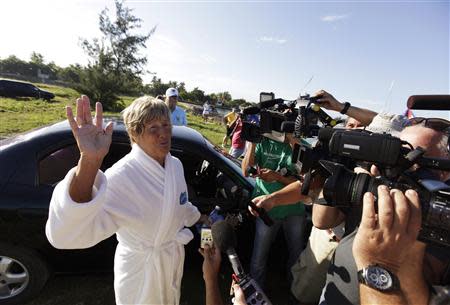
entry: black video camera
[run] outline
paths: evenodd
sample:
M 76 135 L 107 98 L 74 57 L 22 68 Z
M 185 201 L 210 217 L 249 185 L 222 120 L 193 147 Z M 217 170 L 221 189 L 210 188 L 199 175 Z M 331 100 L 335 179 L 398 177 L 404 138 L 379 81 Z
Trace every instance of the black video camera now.
M 318 120 L 322 122 L 324 126 L 335 126 L 337 122 L 330 117 L 317 105 L 312 104 L 316 102 L 316 98 L 308 95 L 301 96 L 295 100 L 275 99 L 275 95 L 271 93 L 260 92 L 260 103 L 256 106 L 247 107 L 243 110 L 244 118 L 242 134 L 241 136 L 244 140 L 256 143 L 260 142 L 263 136 L 280 142 L 284 141 L 284 137 L 285 133 L 293 133 L 298 138 L 311 135 L 313 129 L 317 130 L 320 128 L 317 124 Z M 259 115 L 259 122 L 255 123 L 247 118 L 252 115 Z
M 319 131 L 318 144 L 309 151 L 305 150 L 300 158 L 306 159 L 303 163 L 304 169 L 310 170 L 315 168 L 323 177 L 327 177 L 323 187 L 325 205 L 342 208 L 348 208 L 359 207 L 362 203 L 364 194 L 369 191 L 376 195 L 378 186 L 382 184 L 405 191 L 412 188 L 418 192 L 421 203 L 423 217 L 422 222 L 422 229 L 418 239 L 429 243 L 433 243 L 450 247 L 450 187 L 439 181 L 432 175 L 430 170 L 450 171 L 450 160 L 445 159 L 424 157 L 425 151 L 420 147 L 415 149 L 408 143 L 388 134 L 371 133 L 363 130 L 344 130 L 325 128 Z M 359 162 L 364 162 L 370 164 L 375 164 L 381 173 L 381 177 L 375 177 L 362 173 L 355 173 L 347 168 L 353 168 Z M 415 163 L 421 167 L 416 171 L 408 171 Z M 307 189 L 302 188 L 302 192 L 307 193 Z M 428 173 L 428 177 L 424 176 L 424 173 Z

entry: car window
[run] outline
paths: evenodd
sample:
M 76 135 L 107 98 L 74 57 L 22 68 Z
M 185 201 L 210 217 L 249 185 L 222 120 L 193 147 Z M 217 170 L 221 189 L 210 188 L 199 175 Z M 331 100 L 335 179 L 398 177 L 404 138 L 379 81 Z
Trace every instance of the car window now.
M 80 155 L 78 148 L 75 144 L 70 146 L 64 147 L 55 151 L 44 158 L 39 162 L 39 183 L 47 185 L 53 185 L 62 180 L 70 169 L 77 165 Z
M 39 183 L 42 185 L 54 185 L 63 179 L 69 170 L 77 165 L 80 155 L 78 148 L 75 144 L 58 149 L 44 158 L 39 162 Z M 105 157 L 100 170 L 104 171 L 110 167 L 128 153 L 132 149 L 129 143 L 112 143 L 109 153 Z

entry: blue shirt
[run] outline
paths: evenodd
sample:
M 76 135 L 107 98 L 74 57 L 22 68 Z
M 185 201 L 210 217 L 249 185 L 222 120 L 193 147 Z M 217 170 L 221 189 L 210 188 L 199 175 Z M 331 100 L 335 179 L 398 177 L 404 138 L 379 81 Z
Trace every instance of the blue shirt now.
M 174 111 L 171 114 L 171 121 L 172 125 L 185 126 L 187 125 L 187 121 L 185 111 L 179 107 L 177 106 L 176 106 Z

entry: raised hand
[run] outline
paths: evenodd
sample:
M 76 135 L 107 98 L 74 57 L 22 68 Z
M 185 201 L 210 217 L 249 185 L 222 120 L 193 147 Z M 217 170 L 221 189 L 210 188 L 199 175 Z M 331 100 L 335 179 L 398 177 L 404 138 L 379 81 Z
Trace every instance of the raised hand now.
M 331 110 L 337 111 L 341 111 L 343 107 L 343 105 L 338 101 L 329 93 L 323 90 L 319 90 L 321 91 L 316 92 L 314 96 L 318 97 L 317 102 L 317 104 L 326 109 Z
M 103 113 L 102 104 L 98 102 L 96 104 L 96 113 L 94 118 L 92 118 L 90 107 L 90 102 L 88 96 L 82 95 L 76 102 L 76 120 L 74 117 L 72 109 L 70 106 L 65 107 L 68 120 L 80 151 L 80 157 L 86 161 L 95 162 L 99 167 L 106 154 L 108 153 L 112 138 L 113 125 L 111 121 L 103 130 Z

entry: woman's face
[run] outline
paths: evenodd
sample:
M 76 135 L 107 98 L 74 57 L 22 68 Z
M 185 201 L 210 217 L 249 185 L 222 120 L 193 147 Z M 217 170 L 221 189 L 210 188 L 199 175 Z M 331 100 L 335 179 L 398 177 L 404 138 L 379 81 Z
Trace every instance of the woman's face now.
M 164 118 L 153 120 L 146 124 L 143 133 L 135 139 L 136 143 L 150 156 L 162 165 L 164 164 L 165 156 L 169 153 L 171 145 L 172 127 L 170 120 Z

